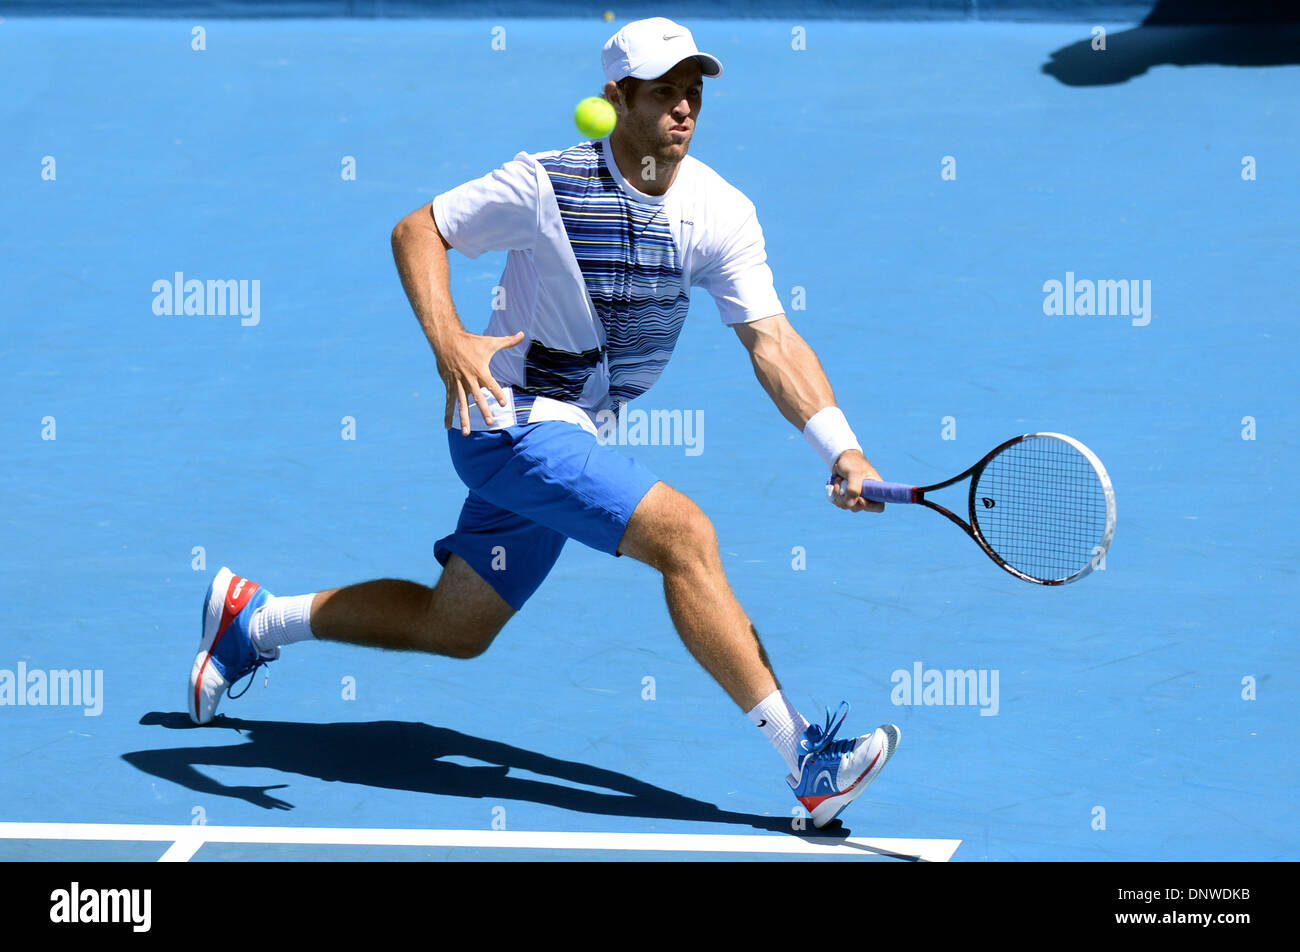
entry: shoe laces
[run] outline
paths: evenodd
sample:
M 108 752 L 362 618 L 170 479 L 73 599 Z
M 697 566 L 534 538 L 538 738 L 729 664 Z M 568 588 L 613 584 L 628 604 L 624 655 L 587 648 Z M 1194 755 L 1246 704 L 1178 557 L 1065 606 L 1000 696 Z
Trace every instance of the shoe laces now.
M 856 738 L 837 740 L 833 739 L 849 713 L 850 706 L 847 701 L 842 701 L 834 715 L 827 707 L 825 726 L 821 727 L 815 724 L 810 724 L 805 733 L 805 740 L 800 742 L 806 751 L 805 757 L 821 760 L 838 758 L 850 752 L 856 742 Z
M 268 665 L 273 659 L 258 654 L 252 667 L 242 676 L 229 684 L 227 688 L 227 696 L 233 700 L 242 697 L 251 686 L 257 671 L 261 668 Z M 248 678 L 248 682 L 238 694 L 233 693 L 234 687 L 245 678 Z

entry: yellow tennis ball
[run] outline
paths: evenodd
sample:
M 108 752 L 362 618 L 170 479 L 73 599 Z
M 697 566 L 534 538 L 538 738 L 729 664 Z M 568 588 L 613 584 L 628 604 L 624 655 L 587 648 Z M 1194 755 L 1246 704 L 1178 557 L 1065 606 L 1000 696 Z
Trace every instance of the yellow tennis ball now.
M 614 12 L 610 10 L 606 10 L 603 14 L 603 18 L 605 22 L 611 22 L 615 16 Z
M 588 97 L 579 103 L 575 112 L 575 123 L 582 133 L 592 139 L 602 139 L 612 131 L 617 121 L 617 115 L 612 105 L 602 97 Z

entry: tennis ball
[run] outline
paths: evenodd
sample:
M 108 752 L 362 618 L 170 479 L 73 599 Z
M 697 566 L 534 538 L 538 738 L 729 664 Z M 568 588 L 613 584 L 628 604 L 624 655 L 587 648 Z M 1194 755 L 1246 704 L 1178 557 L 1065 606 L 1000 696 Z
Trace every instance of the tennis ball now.
M 575 121 L 578 128 L 582 133 L 592 139 L 602 139 L 612 131 L 617 121 L 617 115 L 612 105 L 605 99 L 598 97 L 588 97 L 579 103 L 575 112 Z
M 610 10 L 606 10 L 603 14 L 603 18 L 605 22 L 610 22 L 615 18 L 614 12 Z

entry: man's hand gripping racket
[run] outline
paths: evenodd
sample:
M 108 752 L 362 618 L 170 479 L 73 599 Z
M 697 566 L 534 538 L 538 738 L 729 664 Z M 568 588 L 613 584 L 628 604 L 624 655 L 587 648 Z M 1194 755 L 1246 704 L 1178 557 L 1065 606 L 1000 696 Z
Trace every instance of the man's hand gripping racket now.
M 1099 564 L 1112 541 L 1116 519 L 1114 492 L 1108 474 L 1097 456 L 1079 441 L 1059 433 L 1034 433 L 1018 436 L 998 446 L 965 472 L 939 483 L 923 487 L 866 479 L 862 481 L 861 496 L 882 503 L 917 503 L 941 513 L 964 530 L 995 563 L 1019 579 L 1045 585 L 1061 585 L 1083 578 Z M 969 477 L 968 521 L 926 498 L 926 493 L 945 488 Z M 838 474 L 827 481 L 827 496 L 833 500 L 840 490 Z

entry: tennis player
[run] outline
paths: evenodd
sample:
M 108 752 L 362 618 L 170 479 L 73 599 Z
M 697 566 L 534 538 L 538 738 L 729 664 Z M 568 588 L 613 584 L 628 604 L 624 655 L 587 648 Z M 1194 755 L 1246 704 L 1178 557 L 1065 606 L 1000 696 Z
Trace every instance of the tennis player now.
M 811 725 L 783 693 L 754 628 L 728 585 L 713 526 L 697 504 L 597 437 L 596 414 L 642 395 L 663 372 L 686 316 L 692 286 L 704 287 L 748 351 L 758 380 L 786 419 L 799 428 L 840 484 L 833 504 L 850 512 L 880 512 L 883 506 L 860 497 L 861 481 L 882 478 L 864 456 L 815 354 L 788 322 L 777 296 L 753 202 L 688 151 L 702 107 L 702 78 L 722 76 L 721 61 L 697 48 L 690 31 L 668 19 L 629 22 L 603 46 L 604 94 L 618 114 L 611 135 L 562 150 L 518 155 L 497 170 L 445 192 L 398 223 L 391 240 L 403 287 L 435 354 L 445 391 L 450 460 L 469 491 L 454 532 L 435 543 L 443 572 L 434 587 L 388 578 L 300 596 L 276 597 L 223 567 L 207 592 L 202 639 L 188 683 L 188 712 L 200 725 L 213 719 L 223 693 L 295 642 L 315 639 L 472 658 L 481 654 L 542 583 L 569 538 L 609 554 L 641 560 L 661 572 L 670 616 L 686 647 L 781 754 L 789 771 L 787 782 L 821 828 L 875 780 L 895 750 L 901 733 L 891 724 L 854 738 L 835 739 L 849 705 Z M 473 259 L 490 250 L 508 250 L 502 301 L 482 335 L 466 331 L 449 292 L 448 249 Z

